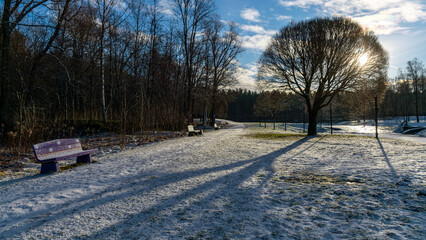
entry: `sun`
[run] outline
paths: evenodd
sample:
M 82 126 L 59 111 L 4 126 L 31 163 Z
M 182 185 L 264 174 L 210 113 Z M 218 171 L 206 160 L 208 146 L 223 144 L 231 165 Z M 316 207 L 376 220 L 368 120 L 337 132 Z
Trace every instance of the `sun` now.
M 362 66 L 366 64 L 368 60 L 368 56 L 367 53 L 362 54 L 359 58 L 359 62 L 360 66 Z

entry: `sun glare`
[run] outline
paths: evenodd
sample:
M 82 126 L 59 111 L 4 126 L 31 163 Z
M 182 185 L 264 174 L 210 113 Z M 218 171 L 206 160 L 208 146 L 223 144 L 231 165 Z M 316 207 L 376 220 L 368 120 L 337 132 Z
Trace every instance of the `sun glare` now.
M 363 54 L 359 57 L 359 64 L 362 66 L 366 64 L 368 60 L 368 55 L 365 53 Z

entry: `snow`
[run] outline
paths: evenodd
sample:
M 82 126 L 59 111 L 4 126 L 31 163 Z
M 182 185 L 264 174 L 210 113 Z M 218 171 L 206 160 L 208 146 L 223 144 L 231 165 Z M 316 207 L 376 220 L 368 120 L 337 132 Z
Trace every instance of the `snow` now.
M 402 117 L 396 117 L 394 118 L 389 118 L 385 120 L 382 119 L 378 121 L 378 129 L 379 137 L 382 138 L 394 139 L 408 141 L 421 142 L 426 143 L 426 131 L 422 131 L 414 135 L 408 134 L 401 134 L 402 130 L 400 126 L 404 121 Z M 365 121 L 345 121 L 337 123 L 333 123 L 333 133 L 337 134 L 352 135 L 361 135 L 375 137 L 375 121 L 370 119 Z M 303 133 L 303 123 L 289 123 L 287 126 L 287 133 Z M 421 115 L 421 122 L 418 123 L 413 121 L 406 124 L 411 127 L 415 127 L 426 128 L 426 117 Z M 320 133 L 330 133 L 330 123 L 318 123 L 317 130 Z M 275 128 L 279 131 L 284 131 L 284 123 L 277 123 Z M 268 122 L 267 128 L 271 129 L 272 124 Z M 305 127 L 307 132 L 308 123 L 306 123 Z M 410 117 L 411 121 L 416 118 Z
M 235 238 L 240 239 L 345 239 L 349 238 L 384 239 L 426 239 L 426 144 L 418 142 L 347 135 L 310 137 L 296 136 L 272 139 L 253 138 L 248 135 L 260 132 L 271 132 L 270 128 L 265 129 L 253 124 L 230 123 L 230 127 L 216 131 L 209 131 L 202 136 L 178 138 L 138 147 L 131 150 L 109 154 L 96 158 L 97 162 L 54 174 L 26 176 L 14 179 L 0 179 L 0 239 L 209 239 Z

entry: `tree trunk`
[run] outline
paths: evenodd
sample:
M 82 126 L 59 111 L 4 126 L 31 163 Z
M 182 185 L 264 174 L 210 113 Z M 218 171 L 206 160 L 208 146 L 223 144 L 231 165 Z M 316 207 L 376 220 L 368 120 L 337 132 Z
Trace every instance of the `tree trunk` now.
M 419 103 L 418 98 L 418 82 L 416 78 L 415 81 L 415 102 L 416 118 L 417 122 L 419 122 L 419 109 L 418 104 L 419 106 L 418 101 Z
M 193 121 L 193 115 L 192 102 L 193 98 L 192 96 L 193 92 L 192 85 L 192 81 L 191 77 L 188 76 L 187 83 L 187 92 L 186 107 L 187 105 L 186 111 L 188 124 L 191 124 Z M 188 70 L 188 74 L 186 75 L 190 75 L 192 74 L 190 70 Z
M 317 118 L 319 109 L 311 109 L 308 113 L 309 117 L 308 130 L 308 136 L 313 136 L 317 134 Z
M 284 110 L 284 125 L 285 129 L 283 130 L 287 131 L 287 110 Z
M 210 125 L 213 127 L 216 121 L 216 93 L 217 92 L 213 91 L 212 98 L 211 114 L 210 119 Z
M 10 25 L 9 21 L 11 16 L 10 7 L 11 9 L 11 0 L 5 0 L 4 4 L 4 8 L 3 15 L 1 21 L 2 22 L 1 27 L 1 37 L 0 41 L 1 47 L 0 70 L 0 90 L 1 88 L 0 95 L 0 124 L 8 125 L 8 121 L 11 119 L 8 116 L 9 107 L 10 83 L 10 79 L 9 81 L 10 76 L 9 71 L 10 67 L 9 58 L 10 36 Z
M 207 111 L 207 103 L 205 99 L 204 98 L 203 109 L 203 121 L 202 125 L 203 129 L 206 128 L 208 114 Z
M 274 131 L 275 129 L 275 114 L 276 113 L 272 114 L 273 128 Z
M 105 92 L 105 82 L 104 63 L 104 40 L 105 30 L 104 23 L 103 22 L 101 28 L 102 28 L 101 32 L 100 41 L 100 54 L 99 58 L 100 62 L 100 66 L 101 94 L 101 100 L 102 114 L 103 122 L 106 123 L 107 123 L 106 107 Z

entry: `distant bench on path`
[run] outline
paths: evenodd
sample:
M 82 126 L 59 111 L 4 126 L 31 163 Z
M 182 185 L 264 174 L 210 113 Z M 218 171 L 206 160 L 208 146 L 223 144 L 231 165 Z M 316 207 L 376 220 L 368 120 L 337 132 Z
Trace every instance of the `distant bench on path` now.
M 201 134 L 201 135 L 203 134 L 203 130 L 195 130 L 193 125 L 188 125 L 188 136 L 192 136 Z
M 42 164 L 40 173 L 42 174 L 50 172 L 56 172 L 61 170 L 58 163 L 59 160 L 64 160 L 73 158 L 77 157 L 76 163 L 91 163 L 91 154 L 97 152 L 97 149 L 83 150 L 79 139 L 58 139 L 33 145 L 34 154 L 38 162 Z

